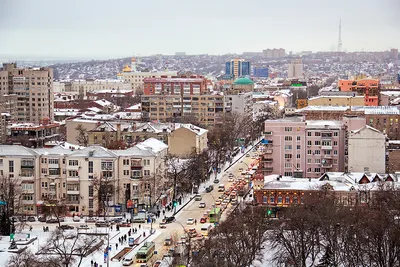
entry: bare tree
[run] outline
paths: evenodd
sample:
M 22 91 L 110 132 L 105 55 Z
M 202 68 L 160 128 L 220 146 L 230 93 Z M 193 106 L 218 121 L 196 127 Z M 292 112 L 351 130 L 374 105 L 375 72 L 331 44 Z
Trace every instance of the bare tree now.
M 15 231 L 15 227 L 11 218 L 14 214 L 18 214 L 22 205 L 21 202 L 22 195 L 21 194 L 21 188 L 20 183 L 17 178 L 12 178 L 8 176 L 0 176 L 0 199 L 1 203 L 0 208 L 1 212 L 0 227 L 0 232 L 4 235 L 8 235 Z
M 88 134 L 87 133 L 87 129 L 82 126 L 84 125 L 80 124 L 74 129 L 77 131 L 76 141 L 77 141 L 79 145 L 84 146 L 88 146 L 89 140 Z
M 55 199 L 47 199 L 42 207 L 42 212 L 45 217 L 46 218 L 51 217 L 49 218 L 54 218 L 57 220 L 58 226 L 61 226 L 61 218 L 67 215 L 68 211 L 68 207 L 64 199 L 59 200 Z
M 79 267 L 81 265 L 83 258 L 92 253 L 100 249 L 103 243 L 104 242 L 97 237 L 93 235 L 88 236 L 88 235 L 77 234 L 76 232 L 66 231 L 58 230 L 54 231 L 48 239 L 45 245 L 41 247 L 38 253 L 46 255 L 52 255 L 56 257 L 62 265 L 66 267 L 73 266 Z
M 106 176 L 103 172 L 100 176 L 95 175 L 91 181 L 91 186 L 93 186 L 94 196 L 95 201 L 96 199 L 97 205 L 97 216 L 103 215 L 104 219 L 106 218 L 110 205 L 110 203 L 116 192 L 119 188 L 115 186 L 114 181 L 112 178 L 111 173 L 107 172 Z

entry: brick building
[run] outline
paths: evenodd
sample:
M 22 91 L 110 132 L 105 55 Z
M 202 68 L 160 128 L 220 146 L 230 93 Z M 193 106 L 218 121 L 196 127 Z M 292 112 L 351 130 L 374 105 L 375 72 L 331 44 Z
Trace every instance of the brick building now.
M 144 78 L 144 95 L 196 95 L 205 94 L 207 89 L 207 83 L 206 79 L 202 76 L 175 76 L 177 77 L 165 78 Z
M 386 166 L 387 168 L 387 172 L 400 172 L 400 140 L 393 140 L 388 142 L 387 155 L 387 162 Z

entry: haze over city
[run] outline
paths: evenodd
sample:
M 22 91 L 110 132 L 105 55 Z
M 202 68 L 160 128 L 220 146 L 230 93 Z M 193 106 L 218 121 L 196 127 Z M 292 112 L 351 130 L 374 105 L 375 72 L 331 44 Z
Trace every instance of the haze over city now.
M 158 1 L 80 1 L 76 0 L 64 1 L 53 1 L 47 0 L 35 1 L 23 0 L 19 1 L 3 0 L 0 4 L 0 34 L 2 38 L 0 45 L 0 57 L 5 60 L 22 59 L 100 59 L 123 57 L 134 55 L 173 54 L 177 51 L 183 51 L 189 54 L 215 54 L 238 53 L 249 51 L 261 51 L 267 47 L 285 47 L 287 51 L 299 52 L 304 50 L 321 51 L 332 51 L 337 48 L 339 24 L 341 18 L 343 47 L 343 51 L 381 51 L 400 46 L 400 21 L 396 16 L 400 9 L 400 2 L 396 0 L 368 1 L 357 0 L 351 1 L 342 0 L 325 2 L 315 0 L 299 1 L 294 0 L 276 1 L 253 0 L 244 2 L 236 0 L 224 1 Z

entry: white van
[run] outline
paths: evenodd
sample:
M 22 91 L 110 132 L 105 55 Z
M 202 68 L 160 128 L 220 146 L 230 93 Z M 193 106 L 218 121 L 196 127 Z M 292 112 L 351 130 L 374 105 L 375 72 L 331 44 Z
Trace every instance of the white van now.
M 209 233 L 212 228 L 212 225 L 210 224 L 204 224 L 203 226 L 202 224 L 201 231 L 200 233 L 204 236 L 208 236 Z
M 218 192 L 224 192 L 225 191 L 225 187 L 224 184 L 220 184 L 218 187 Z

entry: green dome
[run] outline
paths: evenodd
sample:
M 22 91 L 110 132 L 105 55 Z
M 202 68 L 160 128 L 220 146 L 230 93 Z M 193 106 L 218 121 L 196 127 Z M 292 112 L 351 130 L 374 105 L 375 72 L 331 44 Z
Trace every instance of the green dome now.
M 236 85 L 253 85 L 254 83 L 251 79 L 247 78 L 239 78 L 235 80 L 234 83 Z

